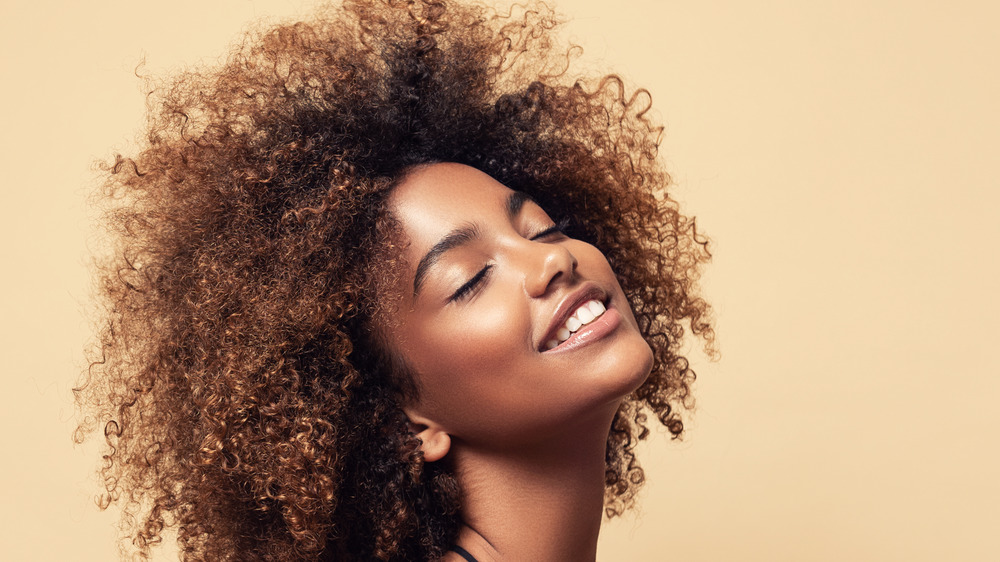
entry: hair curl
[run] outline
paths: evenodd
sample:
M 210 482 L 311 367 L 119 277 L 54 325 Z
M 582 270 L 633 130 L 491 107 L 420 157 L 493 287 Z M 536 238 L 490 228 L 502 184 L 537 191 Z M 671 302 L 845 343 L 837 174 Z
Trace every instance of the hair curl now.
M 632 448 L 648 434 L 646 415 L 651 412 L 676 438 L 684 428 L 675 407 L 688 405 L 692 371 L 679 349 L 686 328 L 713 345 L 709 307 L 695 292 L 699 268 L 709 257 L 707 243 L 664 191 L 670 179 L 655 160 L 662 130 L 647 117 L 651 99 L 645 89 L 630 93 L 618 76 L 573 80 L 566 76 L 576 50 L 553 48 L 554 14 L 542 3 L 530 3 L 506 15 L 440 0 L 346 0 L 341 7 L 326 7 L 308 21 L 252 32 L 221 67 L 182 72 L 151 94 L 146 143 L 138 155 L 109 162 L 103 199 L 117 247 L 101 264 L 103 320 L 93 362 L 76 395 L 88 415 L 77 438 L 102 425 L 106 443 L 103 507 L 121 500 L 134 545 L 144 557 L 167 527 L 176 527 L 184 558 L 213 560 L 432 559 L 441 556 L 456 536 L 459 487 L 443 463 L 424 463 L 399 405 L 409 386 L 388 363 L 370 326 L 381 308 L 377 290 L 399 267 L 398 245 L 385 206 L 392 184 L 416 164 L 445 161 L 475 166 L 511 188 L 527 192 L 555 218 L 570 220 L 571 234 L 603 250 L 618 277 L 656 361 L 649 379 L 623 402 L 613 422 L 607 448 L 606 513 L 611 517 L 628 508 L 643 477 Z

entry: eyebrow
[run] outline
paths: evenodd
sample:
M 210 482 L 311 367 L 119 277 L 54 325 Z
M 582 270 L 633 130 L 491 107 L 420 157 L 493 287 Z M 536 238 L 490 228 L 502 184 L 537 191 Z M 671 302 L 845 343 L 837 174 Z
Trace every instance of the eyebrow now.
M 478 224 L 468 224 L 452 230 L 439 241 L 421 258 L 416 269 L 413 284 L 414 298 L 418 294 L 429 270 L 435 265 L 446 252 L 478 239 L 481 234 Z M 519 191 L 513 191 L 507 198 L 504 205 L 504 209 L 509 220 L 513 220 L 520 212 L 526 202 L 534 200 L 527 194 Z

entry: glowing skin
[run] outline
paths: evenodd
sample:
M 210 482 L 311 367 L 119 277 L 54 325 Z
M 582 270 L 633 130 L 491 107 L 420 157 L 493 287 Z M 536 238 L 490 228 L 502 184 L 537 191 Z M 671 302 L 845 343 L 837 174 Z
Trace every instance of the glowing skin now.
M 401 303 L 393 325 L 386 327 L 391 345 L 404 357 L 420 388 L 420 401 L 406 410 L 417 424 L 442 429 L 457 445 L 496 450 L 541 442 L 572 427 L 579 419 L 599 412 L 609 422 L 622 397 L 639 386 L 651 370 L 652 357 L 608 261 L 595 247 L 552 230 L 554 223 L 542 209 L 529 199 L 512 215 L 509 203 L 514 192 L 475 168 L 443 162 L 415 169 L 395 188 L 390 201 L 393 214 L 401 222 L 408 244 L 404 253 L 410 269 L 402 278 Z M 414 274 L 429 251 L 451 235 L 452 246 L 422 268 L 418 291 L 414 293 Z M 552 340 L 563 343 L 566 328 L 573 333 L 562 345 L 549 350 Z M 595 298 L 583 298 L 581 292 L 587 290 Z
M 563 236 L 543 210 L 475 168 L 442 162 L 417 168 L 401 181 L 390 196 L 391 211 L 403 227 L 407 267 L 395 292 L 400 306 L 389 325 L 382 326 L 389 344 L 404 360 L 419 388 L 419 399 L 403 408 L 421 439 L 425 461 L 435 462 L 447 457 L 462 490 L 460 514 L 462 525 L 456 542 L 482 562 L 503 560 L 594 561 L 604 497 L 605 452 L 611 421 L 623 397 L 641 385 L 651 370 L 652 357 L 608 261 L 594 246 Z M 447 553 L 444 562 L 463 561 L 455 552 Z

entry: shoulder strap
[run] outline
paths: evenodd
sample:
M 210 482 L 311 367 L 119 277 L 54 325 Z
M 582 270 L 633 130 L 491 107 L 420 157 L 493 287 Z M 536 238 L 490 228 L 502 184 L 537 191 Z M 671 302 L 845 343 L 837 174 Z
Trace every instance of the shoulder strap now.
M 463 548 L 457 545 L 454 545 L 451 550 L 452 550 L 464 558 L 468 562 L 478 562 L 478 560 L 474 557 L 467 551 Z

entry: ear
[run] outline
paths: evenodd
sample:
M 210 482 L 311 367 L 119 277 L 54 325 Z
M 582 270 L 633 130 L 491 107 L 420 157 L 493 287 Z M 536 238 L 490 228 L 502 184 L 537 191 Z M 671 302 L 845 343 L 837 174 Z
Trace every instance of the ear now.
M 421 441 L 420 449 L 423 453 L 425 462 L 434 462 L 439 460 L 445 456 L 450 450 L 451 440 L 449 434 L 442 428 L 429 419 L 424 418 L 412 410 L 405 409 L 405 412 L 410 421 L 411 427 Z

